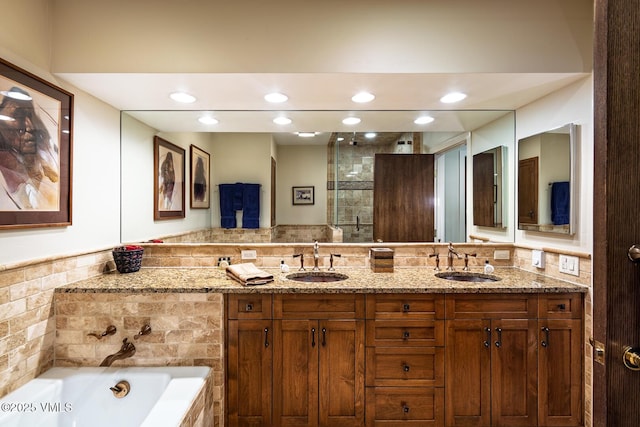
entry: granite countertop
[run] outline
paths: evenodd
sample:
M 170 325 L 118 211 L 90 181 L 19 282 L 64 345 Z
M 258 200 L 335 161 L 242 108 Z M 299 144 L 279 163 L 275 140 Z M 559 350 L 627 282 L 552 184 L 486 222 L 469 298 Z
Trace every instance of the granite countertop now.
M 436 277 L 432 268 L 395 268 L 394 273 L 375 273 L 366 268 L 351 268 L 337 269 L 338 273 L 346 274 L 350 277 L 344 281 L 320 283 L 305 283 L 287 279 L 285 274 L 274 268 L 262 269 L 274 275 L 274 281 L 264 285 L 244 286 L 227 277 L 224 270 L 216 268 L 142 268 L 138 272 L 125 274 L 115 272 L 80 281 L 56 288 L 57 293 L 191 293 L 195 292 L 244 293 L 534 293 L 587 292 L 588 287 L 513 268 L 497 268 L 494 275 L 501 277 L 501 281 L 476 283 L 446 280 Z M 289 274 L 297 272 L 293 269 Z

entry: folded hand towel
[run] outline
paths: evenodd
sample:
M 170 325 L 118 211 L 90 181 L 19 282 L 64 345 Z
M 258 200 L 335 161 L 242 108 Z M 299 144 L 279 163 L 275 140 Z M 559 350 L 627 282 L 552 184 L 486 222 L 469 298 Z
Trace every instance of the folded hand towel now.
M 227 276 L 235 280 L 244 285 L 254 285 L 265 284 L 273 281 L 274 279 L 273 275 L 257 268 L 253 263 L 244 263 L 240 264 L 236 264 L 228 266 L 226 269 Z

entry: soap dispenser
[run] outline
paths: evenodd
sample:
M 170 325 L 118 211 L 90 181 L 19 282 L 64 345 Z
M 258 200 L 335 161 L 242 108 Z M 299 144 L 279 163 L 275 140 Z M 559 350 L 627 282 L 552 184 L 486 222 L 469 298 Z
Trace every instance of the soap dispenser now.
M 284 260 L 281 260 L 280 269 L 282 273 L 288 273 L 289 271 L 289 266 L 286 264 L 285 264 Z
M 494 271 L 494 267 L 490 264 L 489 260 L 487 260 L 485 261 L 484 272 L 486 274 L 492 274 Z

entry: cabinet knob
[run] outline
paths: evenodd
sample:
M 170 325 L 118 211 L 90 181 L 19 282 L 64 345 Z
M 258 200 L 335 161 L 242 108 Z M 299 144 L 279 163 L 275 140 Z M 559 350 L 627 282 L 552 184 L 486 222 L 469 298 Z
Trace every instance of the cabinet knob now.
M 409 312 L 410 310 L 410 304 L 403 304 L 403 312 Z
M 249 303 L 245 305 L 245 311 L 249 312 L 253 311 L 253 304 Z
M 406 364 L 403 364 L 403 371 L 405 372 L 409 372 L 410 370 L 410 366 Z
M 403 334 L 403 339 L 406 340 L 410 338 L 410 332 L 408 331 L 404 331 Z
M 403 411 L 405 414 L 409 413 L 410 409 L 410 408 L 406 405 L 403 406 Z

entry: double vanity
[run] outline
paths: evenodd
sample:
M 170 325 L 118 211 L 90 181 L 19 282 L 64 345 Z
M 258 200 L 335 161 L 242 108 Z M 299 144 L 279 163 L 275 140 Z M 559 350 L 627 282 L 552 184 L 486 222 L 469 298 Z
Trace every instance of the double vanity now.
M 324 271 L 315 275 L 345 275 L 338 280 L 327 282 L 293 280 L 292 274 L 268 268 L 276 280 L 263 286 L 242 286 L 227 278 L 223 270 L 212 268 L 144 268 L 134 274 L 107 274 L 56 289 L 58 297 L 77 293 L 108 294 L 112 302 L 120 292 L 124 301 L 131 301 L 132 294 L 165 294 L 162 300 L 190 300 L 193 294 L 221 294 L 224 349 L 223 366 L 224 386 L 219 404 L 228 426 L 471 426 L 583 426 L 583 321 L 583 306 L 586 287 L 513 268 L 496 268 L 497 281 L 458 281 L 438 277 L 431 267 L 401 267 L 390 273 L 375 273 L 367 268 L 339 268 L 336 273 Z

